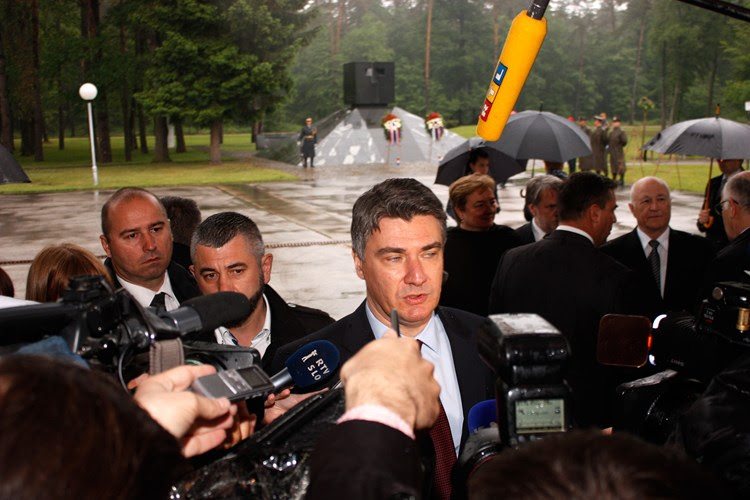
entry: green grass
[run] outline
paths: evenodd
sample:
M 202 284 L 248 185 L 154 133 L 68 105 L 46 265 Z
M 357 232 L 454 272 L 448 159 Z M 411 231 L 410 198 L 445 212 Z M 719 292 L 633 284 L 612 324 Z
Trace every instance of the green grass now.
M 251 160 L 239 160 L 224 156 L 221 165 L 209 165 L 208 159 L 209 134 L 198 134 L 185 137 L 189 152 L 177 154 L 170 150 L 171 163 L 152 163 L 152 154 L 142 154 L 138 151 L 133 151 L 133 161 L 124 162 L 124 145 L 122 137 L 112 137 L 113 163 L 98 164 L 99 189 L 115 189 L 126 186 L 152 187 L 157 186 L 221 184 L 262 182 L 297 179 L 296 177 L 281 171 L 256 167 Z M 32 193 L 81 190 L 93 190 L 93 182 L 88 138 L 66 138 L 65 150 L 58 150 L 56 142 L 44 146 L 45 161 L 36 163 L 33 158 L 23 157 L 18 159 L 32 182 L 23 184 L 10 184 L 0 185 L 0 193 Z M 254 149 L 248 134 L 225 134 L 222 149 L 240 151 Z

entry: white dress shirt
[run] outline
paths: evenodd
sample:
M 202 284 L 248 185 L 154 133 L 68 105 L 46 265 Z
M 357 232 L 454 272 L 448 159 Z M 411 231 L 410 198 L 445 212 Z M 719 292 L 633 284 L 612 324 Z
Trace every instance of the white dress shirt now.
M 263 327 L 253 339 L 249 347 L 256 349 L 260 354 L 262 358 L 271 342 L 271 310 L 264 293 L 262 296 L 266 307 L 266 312 Z M 214 333 L 218 344 L 239 346 L 239 344 L 237 340 L 231 332 L 225 327 L 221 326 L 216 329 Z
M 667 271 L 669 238 L 670 230 L 669 226 L 657 239 L 659 246 L 657 247 L 660 263 L 660 294 L 663 299 L 664 296 L 666 275 Z M 639 227 L 636 231 L 640 241 L 642 248 L 647 259 L 653 250 L 649 243 L 652 238 L 644 233 Z
M 155 295 L 162 292 L 166 293 L 165 300 L 165 307 L 168 312 L 178 308 L 180 304 L 176 298 L 172 288 L 168 273 L 165 272 L 165 277 L 161 288 L 155 292 L 149 289 L 129 282 L 119 275 L 117 277 L 122 287 L 132 295 L 138 303 L 145 307 L 149 307 Z

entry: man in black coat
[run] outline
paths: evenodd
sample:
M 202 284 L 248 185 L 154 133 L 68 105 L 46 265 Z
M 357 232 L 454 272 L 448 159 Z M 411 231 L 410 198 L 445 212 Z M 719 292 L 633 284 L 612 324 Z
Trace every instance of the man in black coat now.
M 713 247 L 707 239 L 670 228 L 671 208 L 670 192 L 666 182 L 656 177 L 643 177 L 632 185 L 629 207 L 637 222 L 636 229 L 603 245 L 601 250 L 625 265 L 637 274 L 640 284 L 640 292 L 647 297 L 651 317 L 670 311 L 693 311 L 706 267 L 714 255 Z M 652 251 L 658 252 L 652 257 Z M 653 271 L 658 269 L 658 275 Z
M 366 282 L 367 298 L 356 311 L 324 329 L 278 350 L 274 363 L 274 370 L 279 369 L 290 354 L 300 346 L 312 340 L 327 339 L 339 348 L 342 360 L 346 360 L 371 341 L 382 336 L 390 324 L 392 310 L 398 311 L 400 334 L 420 340 L 422 356 L 435 365 L 435 376 L 441 387 L 440 396 L 451 444 L 449 452 L 455 461 L 456 453 L 467 436 L 465 418 L 472 405 L 494 396 L 492 373 L 479 357 L 475 335 L 483 318 L 474 314 L 438 305 L 443 279 L 443 251 L 446 236 L 446 216 L 439 200 L 430 189 L 413 179 L 389 179 L 377 185 L 362 195 L 354 205 L 351 227 L 354 265 L 358 276 Z M 435 485 L 439 496 L 450 495 L 436 480 Z
M 750 231 L 747 230 L 750 226 L 750 172 L 741 172 L 731 177 L 723 189 L 721 199 L 716 210 L 721 212 L 723 217 L 723 224 L 730 243 L 720 251 L 709 265 L 703 283 L 703 294 L 707 295 L 711 290 L 714 283 L 724 281 L 735 281 L 750 284 Z
M 567 338 L 572 350 L 571 362 L 566 372 L 566 378 L 573 390 L 574 420 L 578 425 L 609 425 L 614 383 L 612 371 L 597 365 L 595 355 L 599 321 L 606 313 L 632 313 L 641 312 L 634 300 L 638 297 L 633 273 L 624 266 L 597 249 L 606 239 L 616 218 L 615 209 L 614 181 L 590 172 L 576 172 L 564 183 L 559 195 L 560 226 L 542 241 L 509 250 L 500 261 L 491 291 L 489 309 L 491 313 L 536 313 L 550 322 Z
M 526 185 L 525 206 L 532 218 L 530 222 L 516 229 L 515 232 L 523 244 L 532 243 L 541 239 L 553 231 L 559 223 L 558 204 L 558 194 L 563 181 L 558 177 L 550 175 L 542 175 L 533 177 Z
M 194 279 L 187 270 L 175 263 L 170 263 L 172 252 L 172 233 L 166 211 L 157 197 L 148 191 L 140 188 L 122 188 L 113 194 L 103 205 L 101 215 L 102 233 L 99 239 L 107 256 L 105 264 L 110 270 L 115 286 L 124 288 L 143 306 L 157 305 L 169 310 L 176 309 L 181 302 L 200 295 Z
M 271 277 L 273 254 L 265 252 L 262 236 L 256 224 L 246 216 L 235 212 L 222 212 L 209 217 L 199 225 L 194 234 L 191 246 L 194 264 L 190 268 L 197 281 L 202 293 L 207 294 L 223 291 L 239 292 L 247 296 L 250 302 L 252 313 L 240 324 L 223 326 L 210 333 L 190 337 L 193 339 L 255 348 L 261 353 L 263 369 L 269 371 L 276 351 L 279 347 L 333 323 L 333 319 L 324 311 L 285 302 L 268 284 Z
M 706 237 L 713 243 L 717 251 L 726 246 L 729 240 L 725 231 L 722 219 L 722 213 L 713 210 L 721 200 L 722 190 L 729 178 L 741 170 L 742 159 L 719 159 L 718 164 L 722 174 L 718 176 L 711 178 L 706 188 L 706 193 L 708 196 L 708 206 L 701 209 L 697 222 L 697 226 L 700 231 L 706 233 Z

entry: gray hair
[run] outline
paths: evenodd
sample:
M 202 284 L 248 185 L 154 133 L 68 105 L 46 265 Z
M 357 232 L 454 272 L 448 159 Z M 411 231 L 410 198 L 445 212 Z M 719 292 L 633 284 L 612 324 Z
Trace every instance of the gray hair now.
M 726 191 L 737 203 L 745 212 L 750 212 L 750 171 L 746 171 L 744 172 L 739 172 L 729 178 L 724 188 Z
M 542 195 L 545 190 L 552 189 L 559 193 L 563 183 L 561 178 L 551 175 L 540 175 L 532 178 L 526 185 L 525 200 L 525 205 L 538 205 L 541 201 Z
M 364 261 L 365 247 L 370 236 L 378 229 L 382 218 L 397 218 L 409 221 L 414 217 L 423 215 L 436 217 L 441 227 L 443 243 L 446 238 L 446 215 L 439 199 L 430 189 L 415 179 L 405 178 L 396 178 L 383 181 L 361 195 L 354 204 L 352 212 L 351 235 L 353 249 L 358 257 Z
M 254 256 L 260 265 L 265 250 L 262 236 L 256 224 L 247 216 L 234 212 L 221 212 L 208 217 L 196 228 L 191 241 L 191 257 L 195 262 L 196 247 L 200 245 L 212 248 L 221 248 L 238 235 L 243 236 L 250 245 Z

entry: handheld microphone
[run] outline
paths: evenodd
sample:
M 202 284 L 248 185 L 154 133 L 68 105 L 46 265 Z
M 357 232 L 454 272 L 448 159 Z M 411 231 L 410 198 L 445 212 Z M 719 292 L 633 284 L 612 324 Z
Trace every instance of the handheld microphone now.
M 305 345 L 293 353 L 285 362 L 285 368 L 270 378 L 277 392 L 293 386 L 304 388 L 315 384 L 330 377 L 339 365 L 340 359 L 339 351 L 334 344 L 326 340 L 316 340 Z
M 245 320 L 252 312 L 250 302 L 244 294 L 233 292 L 218 292 L 212 294 L 196 297 L 183 302 L 179 308 L 169 312 L 161 311 L 157 314 L 159 318 L 175 329 L 182 335 L 205 331 L 212 331 L 221 326 L 236 324 Z
M 549 0 L 534 0 L 528 10 L 522 12 L 513 20 L 485 99 L 476 129 L 477 135 L 491 143 L 499 139 L 545 38 L 547 30 L 547 23 L 543 16 Z
M 469 411 L 467 417 L 467 424 L 469 433 L 472 434 L 480 429 L 489 428 L 492 423 L 497 423 L 497 404 L 495 399 L 491 399 L 482 401 L 474 405 Z
M 324 340 L 319 340 L 308 343 L 290 356 L 286 362 L 286 367 L 271 378 L 258 365 L 252 365 L 245 368 L 218 371 L 218 373 L 201 377 L 194 381 L 191 387 L 192 391 L 211 398 L 227 397 L 232 402 L 261 397 L 265 399 L 271 393 L 277 394 L 284 390 L 293 386 L 306 387 L 326 379 L 331 376 L 338 366 L 340 359 L 338 349 L 331 342 Z

